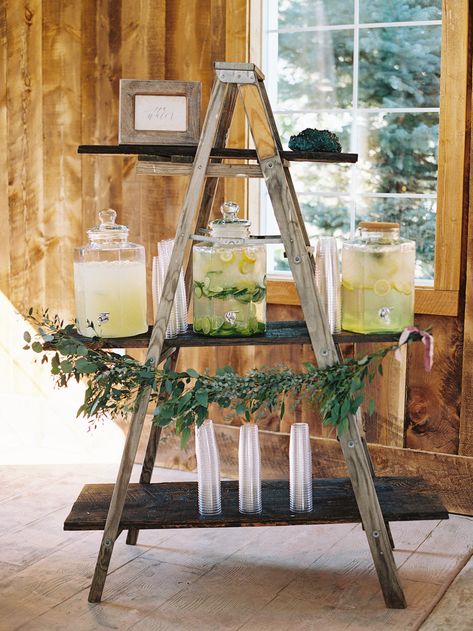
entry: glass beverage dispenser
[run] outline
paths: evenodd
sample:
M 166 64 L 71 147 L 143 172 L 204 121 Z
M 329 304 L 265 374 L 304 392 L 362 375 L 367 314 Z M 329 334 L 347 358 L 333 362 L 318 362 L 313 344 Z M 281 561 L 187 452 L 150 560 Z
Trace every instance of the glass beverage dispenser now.
M 342 329 L 362 333 L 399 332 L 414 322 L 415 242 L 400 237 L 399 224 L 386 222 L 360 222 L 358 235 L 354 239 L 345 241 L 342 248 Z
M 265 332 L 266 326 L 266 246 L 251 241 L 249 235 L 250 221 L 237 218 L 239 207 L 235 202 L 226 202 L 221 206 L 222 218 L 210 222 L 210 237 L 193 237 L 202 243 L 196 244 L 193 249 L 193 328 L 195 332 L 211 336 L 251 336 Z
M 111 209 L 99 211 L 100 224 L 87 231 L 89 242 L 86 246 L 76 248 L 74 258 L 74 278 L 77 326 L 80 334 L 89 337 L 97 336 L 110 338 L 134 336 L 147 331 L 145 250 L 143 246 L 128 241 L 128 227 L 115 224 L 116 212 Z

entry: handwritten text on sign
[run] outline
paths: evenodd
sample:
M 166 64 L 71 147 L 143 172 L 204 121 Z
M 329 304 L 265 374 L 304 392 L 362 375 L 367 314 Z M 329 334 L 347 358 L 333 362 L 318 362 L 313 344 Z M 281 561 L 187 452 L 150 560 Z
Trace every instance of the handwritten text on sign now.
M 187 130 L 187 100 L 185 96 L 151 95 L 135 95 L 135 121 L 134 126 L 137 131 L 174 131 L 178 132 Z

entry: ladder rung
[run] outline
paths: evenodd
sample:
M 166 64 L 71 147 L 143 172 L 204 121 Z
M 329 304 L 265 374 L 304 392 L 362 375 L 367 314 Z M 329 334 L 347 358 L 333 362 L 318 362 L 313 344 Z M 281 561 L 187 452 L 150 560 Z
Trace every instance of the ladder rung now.
M 141 161 L 137 163 L 136 170 L 136 174 L 147 174 L 165 176 L 191 176 L 194 164 L 190 163 L 162 162 Z M 252 165 L 238 164 L 214 164 L 210 163 L 207 168 L 206 173 L 206 177 L 244 177 L 263 178 L 261 167 L 257 164 Z

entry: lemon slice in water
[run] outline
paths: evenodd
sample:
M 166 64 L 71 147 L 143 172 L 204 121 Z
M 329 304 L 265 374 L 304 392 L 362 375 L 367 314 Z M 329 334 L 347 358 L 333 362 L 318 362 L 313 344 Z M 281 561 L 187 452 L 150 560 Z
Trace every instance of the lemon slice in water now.
M 242 259 L 239 263 L 238 265 L 238 269 L 241 274 L 245 275 L 251 273 L 253 270 L 254 262 L 249 262 Z
M 386 295 L 390 290 L 391 286 L 390 282 L 385 279 L 378 279 L 374 284 L 373 288 L 374 292 L 376 295 L 381 297 Z
M 234 260 L 235 256 L 233 251 L 229 249 L 223 249 L 219 251 L 219 257 L 223 263 L 230 263 Z
M 412 292 L 412 286 L 410 282 L 395 282 L 393 285 L 394 289 L 401 293 L 405 295 L 410 295 Z
M 242 260 L 249 263 L 255 263 L 256 261 L 256 254 L 247 248 L 243 253 L 242 256 Z

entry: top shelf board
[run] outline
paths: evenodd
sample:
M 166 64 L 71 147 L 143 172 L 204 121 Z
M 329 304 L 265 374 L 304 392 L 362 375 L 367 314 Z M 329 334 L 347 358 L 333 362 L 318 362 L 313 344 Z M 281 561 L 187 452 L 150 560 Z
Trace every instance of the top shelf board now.
M 194 157 L 197 147 L 193 146 L 141 145 L 123 145 L 79 145 L 78 154 L 130 155 L 145 156 L 160 156 L 165 158 L 178 157 Z M 347 153 L 311 152 L 283 151 L 279 152 L 282 159 L 289 161 L 333 163 L 356 163 L 358 159 L 358 154 Z M 211 152 L 211 158 L 257 160 L 256 150 L 250 149 L 222 148 L 213 148 Z

